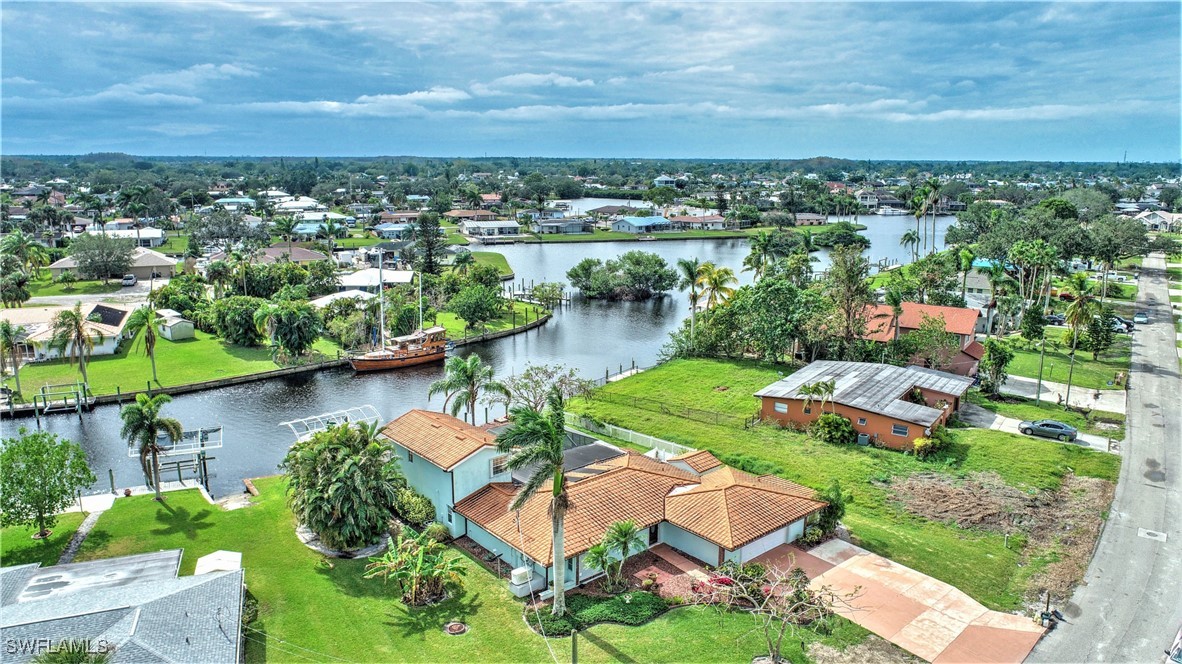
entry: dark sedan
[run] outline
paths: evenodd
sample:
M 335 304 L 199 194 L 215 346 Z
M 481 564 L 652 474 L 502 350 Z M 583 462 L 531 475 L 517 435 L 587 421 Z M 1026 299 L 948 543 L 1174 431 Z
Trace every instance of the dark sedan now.
M 1065 442 L 1074 441 L 1078 435 L 1078 430 L 1070 425 L 1054 420 L 1045 419 L 1036 421 L 1024 421 L 1020 423 L 1019 430 L 1026 435 L 1034 435 L 1056 439 Z

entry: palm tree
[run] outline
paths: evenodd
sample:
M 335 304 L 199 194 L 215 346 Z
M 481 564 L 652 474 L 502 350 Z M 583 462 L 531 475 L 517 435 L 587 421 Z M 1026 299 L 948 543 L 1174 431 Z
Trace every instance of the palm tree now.
M 678 259 L 676 268 L 679 278 L 678 290 L 689 290 L 689 296 L 691 308 L 691 326 L 690 330 L 691 344 L 693 339 L 698 299 L 697 286 L 702 264 L 697 257 Z
M 755 280 L 759 280 L 768 266 L 782 256 L 781 252 L 777 250 L 777 242 L 775 236 L 771 233 L 761 231 L 750 238 L 751 251 L 743 262 L 743 271 L 754 271 Z
M 835 392 L 836 382 L 834 378 L 826 381 L 820 381 L 814 384 L 817 394 L 820 398 L 820 405 L 823 414 L 826 401 L 832 405 L 832 399 Z
M 962 247 L 958 254 L 959 262 L 962 273 L 962 280 L 961 299 L 964 300 L 967 292 L 967 279 L 973 267 L 973 263 L 976 258 L 975 252 L 970 247 Z
M 925 184 L 926 195 L 923 204 L 923 208 L 925 216 L 924 230 L 925 236 L 925 247 L 927 247 L 927 224 L 926 217 L 930 212 L 932 228 L 930 248 L 926 249 L 928 254 L 934 253 L 936 245 L 935 231 L 936 223 L 936 216 L 935 211 L 939 201 L 941 184 L 938 179 L 933 177 L 928 179 Z
M 428 391 L 428 399 L 437 394 L 442 393 L 446 395 L 444 409 L 451 403 L 450 412 L 454 418 L 466 406 L 474 425 L 476 416 L 476 404 L 482 393 L 510 396 L 508 389 L 501 383 L 495 380 L 493 367 L 485 364 L 479 355 L 473 354 L 465 358 L 455 356 L 448 358 L 445 364 L 445 377 L 432 383 Z
M 104 336 L 96 330 L 92 331 L 87 325 L 87 318 L 81 313 L 81 302 L 77 302 L 73 309 L 62 310 L 55 315 L 51 322 L 51 347 L 64 354 L 68 351 L 68 358 L 71 365 L 77 360 L 83 382 L 88 383 L 86 365 L 88 357 L 93 351 L 95 340 L 102 341 Z
M 616 581 L 619 582 L 623 566 L 632 551 L 640 551 L 644 546 L 645 542 L 635 521 L 631 520 L 613 522 L 605 533 L 603 543 L 610 551 L 618 551 L 620 555 L 619 563 L 616 569 Z
M 884 301 L 892 309 L 893 323 L 893 339 L 898 340 L 900 332 L 900 322 L 903 311 L 904 294 L 901 288 L 894 287 L 888 287 L 884 295 Z
M 1091 293 L 1085 287 L 1075 293 L 1075 299 L 1070 303 L 1065 312 L 1065 322 L 1071 330 L 1072 336 L 1069 370 L 1066 393 L 1064 404 L 1065 409 L 1070 409 L 1070 395 L 1072 384 L 1077 344 L 1083 327 L 1091 323 L 1094 317 L 1100 313 L 1100 304 Z
M 223 295 L 226 285 L 233 279 L 233 268 L 226 260 L 218 260 L 210 263 L 206 269 L 206 277 L 210 283 L 214 286 L 214 293 L 215 299 L 221 299 Z
M 139 337 L 142 330 L 142 337 L 136 340 L 137 345 L 142 340 L 146 355 L 150 358 L 153 382 L 159 384 L 157 373 L 156 362 L 154 353 L 157 339 L 156 326 L 158 315 L 150 298 L 146 305 L 135 310 L 128 319 L 125 328 L 134 337 Z
M 729 299 L 735 292 L 734 286 L 739 283 L 732 269 L 728 267 L 717 267 L 711 262 L 702 264 L 697 282 L 702 290 L 702 296 L 706 301 L 707 309 L 711 309 Z
M 904 247 L 910 247 L 913 258 L 913 262 L 918 260 L 918 247 L 920 239 L 918 232 L 913 230 L 908 230 L 901 236 L 900 245 Z
M 17 346 L 25 336 L 26 328 L 19 325 L 13 325 L 9 320 L 0 320 L 0 374 L 6 370 L 6 357 L 11 358 L 17 395 L 21 393 L 21 389 L 19 373 L 20 359 Z
M 0 243 L 0 251 L 16 258 L 22 267 L 28 267 L 29 253 L 33 247 L 38 246 L 33 237 L 18 229 L 6 235 Z
M 160 409 L 172 400 L 166 393 L 153 396 L 141 393 L 136 395 L 136 402 L 125 406 L 120 414 L 123 423 L 120 435 L 132 445 L 139 445 L 139 455 L 143 471 L 155 490 L 155 500 L 163 501 L 160 489 L 159 442 L 159 434 L 165 434 L 174 444 L 183 436 L 183 429 L 181 423 L 173 418 L 160 417 Z
M 612 582 L 613 571 L 616 567 L 616 563 L 619 562 L 605 543 L 601 542 L 588 549 L 583 555 L 583 562 L 591 568 L 600 570 L 608 580 L 609 584 Z
M 993 330 L 994 317 L 999 295 L 1012 281 L 1002 262 L 993 260 L 985 270 L 990 289 L 990 301 L 988 307 L 988 315 L 986 323 L 986 339 L 990 338 Z
M 820 392 L 816 383 L 806 383 L 797 388 L 797 396 L 801 398 L 802 402 L 802 407 L 805 411 L 809 411 L 814 403 L 816 398 L 820 396 Z
M 549 480 L 551 497 L 548 509 L 552 523 L 552 555 L 554 595 L 551 614 L 557 616 L 565 614 L 565 555 L 563 525 L 566 512 L 573 507 L 568 494 L 564 469 L 564 456 L 565 430 L 563 397 L 559 388 L 553 387 L 548 395 L 546 411 L 542 412 L 524 405 L 511 409 L 511 423 L 508 429 L 497 438 L 498 451 L 511 454 L 506 465 L 512 470 L 530 468 L 531 475 L 516 495 L 510 506 L 510 510 L 520 510 Z
M 453 267 L 456 272 L 463 276 L 467 276 L 469 270 L 475 263 L 475 259 L 471 251 L 460 251 L 454 256 Z
M 274 231 L 287 242 L 288 248 L 288 253 L 290 256 L 292 249 L 292 241 L 295 233 L 296 221 L 294 217 L 288 216 L 277 218 L 273 223 Z

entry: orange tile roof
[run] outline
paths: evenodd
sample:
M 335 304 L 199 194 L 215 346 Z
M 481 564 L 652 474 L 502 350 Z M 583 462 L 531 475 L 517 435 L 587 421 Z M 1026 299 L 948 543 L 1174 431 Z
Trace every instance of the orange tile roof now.
M 415 409 L 408 412 L 386 425 L 381 433 L 403 447 L 444 470 L 449 470 L 468 457 L 485 447 L 495 447 L 495 435 L 443 413 Z
M 721 466 L 722 462 L 720 461 L 709 452 L 705 450 L 696 451 L 676 456 L 669 459 L 671 461 L 682 461 L 697 473 L 703 473 L 707 471 Z
M 902 305 L 903 313 L 899 320 L 900 334 L 919 328 L 925 315 L 944 320 L 946 331 L 960 335 L 972 335 L 980 312 L 975 309 L 922 304 L 905 301 Z M 867 330 L 863 338 L 879 342 L 890 342 L 894 336 L 894 315 L 890 306 L 885 304 L 874 304 L 867 307 Z
M 733 550 L 822 508 L 826 504 L 813 498 L 814 492 L 781 479 L 767 476 L 757 477 L 729 467 L 724 467 L 701 477 L 701 484 L 672 492 L 666 502 L 666 518 L 670 523 L 711 541 L 729 550 Z

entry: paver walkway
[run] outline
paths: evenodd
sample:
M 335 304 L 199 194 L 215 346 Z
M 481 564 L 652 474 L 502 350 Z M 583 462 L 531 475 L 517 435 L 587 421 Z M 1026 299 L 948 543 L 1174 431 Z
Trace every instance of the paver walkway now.
M 958 415 L 962 421 L 974 427 L 998 430 L 1021 435 L 1019 428 L 1020 420 L 1003 416 L 974 404 L 966 403 L 961 406 Z M 1108 438 L 1092 434 L 1079 433 L 1075 441 L 1062 444 L 1081 446 L 1104 452 L 1119 453 L 1121 441 L 1113 440 L 1110 447 Z M 1038 438 L 1042 440 L 1054 440 L 1047 438 Z
M 706 581 L 710 578 L 703 570 L 701 565 L 684 556 L 665 543 L 660 543 L 650 549 L 650 552 L 664 560 L 683 572 L 700 581 Z
M 1111 389 L 1097 390 L 1072 386 L 1070 399 L 1071 405 L 1084 408 L 1091 408 L 1104 411 L 1123 414 L 1127 412 L 1125 391 L 1120 389 Z M 1020 376 L 1010 375 L 1001 389 L 1002 393 L 1034 398 L 1038 387 L 1037 379 Z M 1044 401 L 1054 404 L 1067 393 L 1067 384 L 1043 380 L 1042 384 L 1041 397 Z
M 811 579 L 814 586 L 827 586 L 840 594 L 858 592 L 848 607 L 838 607 L 836 612 L 923 659 L 937 664 L 965 662 L 985 663 L 1022 662 L 1043 634 L 1044 629 L 1026 617 L 989 610 L 961 591 L 952 586 L 841 540 L 831 540 L 805 553 L 784 544 L 756 559 L 763 561 L 785 560 L 791 554 L 799 566 L 825 570 Z

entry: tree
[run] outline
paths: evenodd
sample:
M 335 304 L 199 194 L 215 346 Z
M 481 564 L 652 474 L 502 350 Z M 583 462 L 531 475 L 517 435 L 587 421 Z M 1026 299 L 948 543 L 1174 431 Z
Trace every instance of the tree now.
M 550 486 L 549 512 L 552 524 L 553 603 L 551 609 L 552 615 L 559 616 L 565 614 L 565 556 L 563 525 L 566 512 L 572 507 L 567 490 L 564 468 L 564 447 L 566 436 L 564 417 L 564 401 L 560 392 L 556 388 L 549 393 L 546 411 L 523 407 L 512 408 L 510 426 L 496 439 L 498 451 L 510 454 L 507 465 L 510 470 L 529 469 L 531 474 L 514 498 L 510 510 L 519 510 L 549 482 Z
M 436 275 L 441 272 L 441 259 L 446 250 L 446 244 L 441 230 L 439 214 L 434 212 L 423 212 L 418 218 L 416 224 L 417 228 L 414 246 L 419 270 L 425 273 Z
M 615 582 L 615 572 L 621 565 L 622 561 L 613 554 L 605 542 L 601 542 L 589 548 L 583 555 L 583 562 L 593 569 L 601 571 L 604 575 L 608 586 L 613 586 Z
M 295 228 L 297 224 L 295 218 L 290 216 L 285 216 L 277 218 L 273 223 L 273 231 L 288 243 L 288 253 L 290 256 L 292 249 L 292 240 L 295 234 Z
M 223 260 L 217 260 L 209 263 L 206 269 L 206 278 L 214 287 L 214 298 L 220 300 L 224 294 L 226 286 L 234 279 L 233 269 L 227 261 Z
M 162 501 L 159 455 L 160 450 L 159 439 L 161 434 L 166 435 L 173 444 L 182 438 L 183 432 L 182 424 L 174 418 L 161 417 L 160 412 L 163 406 L 171 402 L 171 397 L 166 394 L 148 395 L 144 393 L 138 393 L 135 402 L 124 407 L 119 414 L 123 422 L 120 435 L 127 440 L 130 445 L 139 447 L 139 456 L 142 470 L 149 483 L 155 489 L 155 500 Z
M 719 267 L 710 261 L 700 266 L 697 285 L 701 290 L 701 296 L 705 301 L 707 310 L 713 309 L 720 304 L 728 300 L 735 292 L 734 286 L 738 284 L 738 280 L 735 276 L 733 270 L 728 267 Z
M 1069 372 L 1064 403 L 1065 409 L 1070 407 L 1070 395 L 1072 384 L 1077 345 L 1081 334 L 1081 330 L 1091 323 L 1094 317 L 1099 313 L 1100 305 L 1091 293 L 1080 287 L 1075 294 L 1075 298 L 1068 306 L 1065 312 L 1065 321 L 1071 332 L 1071 344 Z
M 274 344 L 292 358 L 302 355 L 313 345 L 323 330 L 323 320 L 318 310 L 305 300 L 281 300 L 256 309 L 253 319 L 257 330 L 262 334 L 267 334 Z
M 660 186 L 647 189 L 643 195 L 643 200 L 651 203 L 654 207 L 663 208 L 672 204 L 677 196 L 677 189 L 667 186 Z
M 142 342 L 146 355 L 149 357 L 152 371 L 152 381 L 159 384 L 156 365 L 156 361 L 154 353 L 157 339 L 156 328 L 158 315 L 153 302 L 150 298 L 148 303 L 132 312 L 125 325 L 125 330 L 137 339 L 137 344 Z
M 10 359 L 12 363 L 17 395 L 21 394 L 20 373 L 20 355 L 17 348 L 22 342 L 27 332 L 25 326 L 15 325 L 7 320 L 0 320 L 0 374 L 6 371 L 6 362 Z
M 482 327 L 487 321 L 495 319 L 501 313 L 503 305 L 503 299 L 499 290 L 481 285 L 472 285 L 464 288 L 449 300 L 447 305 L 448 309 L 465 321 L 467 329 L 472 330 Z
M 120 276 L 128 272 L 133 263 L 134 244 L 133 240 L 85 233 L 74 239 L 69 248 L 70 253 L 76 263 L 77 271 L 85 277 L 92 279 L 102 279 L 106 284 L 112 275 Z
M 299 523 L 316 533 L 326 546 L 340 550 L 352 550 L 372 544 L 386 531 L 398 489 L 405 485 L 393 447 L 379 432 L 377 425 L 354 423 L 335 425 L 297 441 L 290 449 L 281 465 L 288 481 L 288 503 Z
M 959 266 L 962 273 L 961 294 L 961 300 L 965 299 L 967 291 L 967 279 L 970 273 L 973 268 L 973 264 L 976 258 L 975 252 L 969 247 L 963 247 L 958 251 Z
M 1084 329 L 1083 340 L 1086 348 L 1092 352 L 1094 361 L 1098 360 L 1099 354 L 1111 347 L 1115 340 L 1114 328 L 1116 324 L 1116 319 L 1110 308 L 1098 306 L 1099 313 L 1093 316 Z
M 242 245 L 260 246 L 270 243 L 270 236 L 263 224 L 251 225 L 245 219 L 244 215 L 218 209 L 208 215 L 192 217 L 186 224 L 190 245 L 194 243 L 201 247 L 210 246 L 219 247 L 223 253 L 229 253 L 235 246 Z
M 947 331 L 945 320 L 923 314 L 921 325 L 908 334 L 904 338 L 909 351 L 908 356 L 918 358 L 925 367 L 943 370 L 947 369 L 960 350 L 960 341 L 957 335 Z
M 77 302 L 73 308 L 60 311 L 52 318 L 50 326 L 51 334 L 50 347 L 67 356 L 71 367 L 77 360 L 83 382 L 88 383 L 86 364 L 93 350 L 96 339 L 101 342 L 104 338 L 100 331 L 91 329 L 86 318 L 81 311 L 81 303 Z
M 906 247 L 911 247 L 912 261 L 918 260 L 918 246 L 920 241 L 920 237 L 917 231 L 909 230 L 902 235 L 900 242 L 900 245 Z
M 234 296 L 217 300 L 213 305 L 213 325 L 219 336 L 233 344 L 241 346 L 258 346 L 261 342 L 262 338 L 254 318 L 255 312 L 266 305 L 266 301 L 260 298 L 241 296 Z
M 531 292 L 532 299 L 540 304 L 547 309 L 553 309 L 561 303 L 564 295 L 564 290 L 565 284 L 561 282 L 540 282 L 533 285 Z
M 826 506 L 819 512 L 817 524 L 824 534 L 833 533 L 845 514 L 847 505 L 854 501 L 852 493 L 843 492 L 839 479 L 834 479 L 826 489 L 817 493 L 816 499 L 825 502 Z
M 991 395 L 997 395 L 1001 387 L 1006 381 L 1008 377 L 1006 370 L 1014 355 L 1008 344 L 998 339 L 986 339 L 983 344 L 984 351 L 978 366 L 982 392 Z
M 864 332 L 866 321 L 866 308 L 874 300 L 869 284 L 869 262 L 862 256 L 860 248 L 852 246 L 844 246 L 833 249 L 831 256 L 831 266 L 822 286 L 823 291 L 832 304 L 834 310 L 832 330 L 834 334 L 841 342 L 841 357 L 847 356 L 854 340 Z
M 617 300 L 643 300 L 673 288 L 678 282 L 678 273 L 669 268 L 665 260 L 656 254 L 642 251 L 629 251 L 618 258 L 605 262 L 590 258 L 584 259 L 569 270 L 566 275 L 573 287 L 578 288 L 587 298 L 599 298 L 604 297 Z
M 1132 256 L 1148 254 L 1148 241 L 1145 225 L 1138 220 L 1106 214 L 1095 222 L 1090 229 L 1092 242 L 1091 256 L 1100 262 L 1103 274 L 1100 296 L 1101 305 L 1105 303 L 1108 287 L 1108 274 L 1119 260 Z
M 492 395 L 492 400 L 512 406 L 521 406 L 541 410 L 544 406 L 549 392 L 557 388 L 565 400 L 589 394 L 595 383 L 580 376 L 578 370 L 558 364 L 531 364 L 526 365 L 521 372 L 501 381 L 509 394 Z
M 28 267 L 28 262 L 29 254 L 37 244 L 35 239 L 24 232 L 18 229 L 7 235 L 0 241 L 0 252 L 15 257 L 20 267 L 24 268 Z
M 453 262 L 453 269 L 462 276 L 467 276 L 469 269 L 475 265 L 476 261 L 471 251 L 467 250 L 461 250 L 455 254 Z
M 382 578 L 384 582 L 394 582 L 402 596 L 402 601 L 409 606 L 419 606 L 440 601 L 445 597 L 449 588 L 459 590 L 467 570 L 459 556 L 446 556 L 448 548 L 428 535 L 427 531 L 415 535 L 409 527 L 400 529 L 397 540 L 389 537 L 387 550 L 383 556 L 370 558 L 363 575 L 365 579 Z
M 904 313 L 903 304 L 905 300 L 905 296 L 902 288 L 899 284 L 893 283 L 886 288 L 884 295 L 884 303 L 890 307 L 892 312 L 893 340 L 897 341 L 900 336 L 900 325 L 901 317 Z
M 482 394 L 490 397 L 496 395 L 506 398 L 511 396 L 505 385 L 495 380 L 493 367 L 485 364 L 479 355 L 473 354 L 466 358 L 455 356 L 448 358 L 445 364 L 445 377 L 432 383 L 428 390 L 428 399 L 437 394 L 445 394 L 444 408 L 447 409 L 450 402 L 450 412 L 453 417 L 466 408 L 469 414 L 471 423 L 475 424 L 476 414 L 476 405 Z
M 96 479 L 89 467 L 85 453 L 77 444 L 45 431 L 30 432 L 22 426 L 17 437 L 4 439 L 0 451 L 0 474 L 4 479 L 3 490 L 0 494 L 0 521 L 4 526 L 17 525 L 33 525 L 37 527 L 36 540 L 50 536 L 50 529 L 56 525 L 56 514 L 68 508 L 80 490 L 94 483 Z
M 25 272 L 17 270 L 6 273 L 0 279 L 0 299 L 6 307 L 20 307 L 32 297 L 28 287 L 29 277 Z
M 630 519 L 623 521 L 618 521 L 611 524 L 605 533 L 603 543 L 609 550 L 619 552 L 619 564 L 616 568 L 616 582 L 619 584 L 622 567 L 632 552 L 639 551 L 645 547 L 646 541 L 635 521 Z

